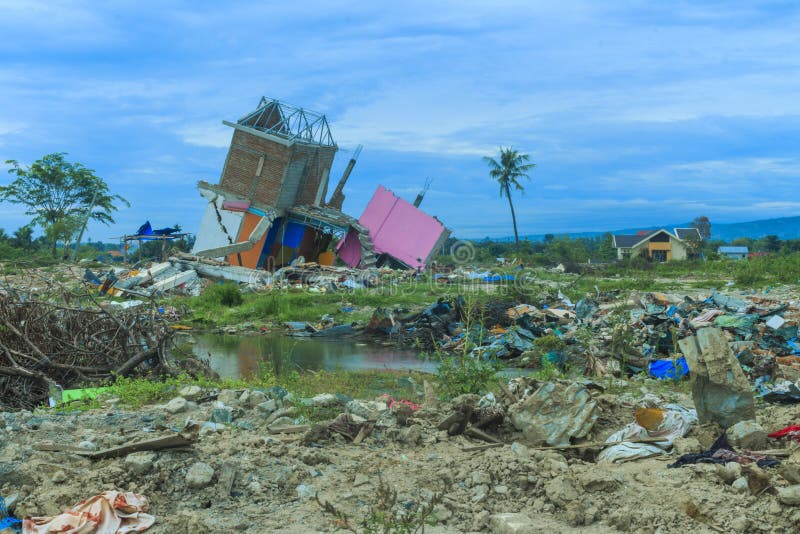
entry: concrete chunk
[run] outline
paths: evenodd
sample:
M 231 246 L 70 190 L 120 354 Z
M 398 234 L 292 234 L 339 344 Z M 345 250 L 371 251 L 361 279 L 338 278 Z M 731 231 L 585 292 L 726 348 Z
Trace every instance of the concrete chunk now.
M 716 328 L 702 328 L 697 331 L 696 335 L 681 340 L 679 344 L 689 366 L 693 398 L 700 423 L 715 422 L 724 428 L 728 428 L 743 420 L 755 420 L 754 402 L 750 385 L 739 363 L 730 349 L 724 332 Z
M 500 534 L 527 534 L 536 532 L 533 522 L 526 514 L 520 513 L 500 513 L 490 516 L 490 522 L 493 532 Z

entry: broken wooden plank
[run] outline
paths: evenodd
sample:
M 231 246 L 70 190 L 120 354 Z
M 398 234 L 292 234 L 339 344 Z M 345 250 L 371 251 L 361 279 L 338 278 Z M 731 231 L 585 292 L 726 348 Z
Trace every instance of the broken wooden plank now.
M 465 435 L 486 441 L 492 443 L 499 444 L 503 444 L 504 442 L 497 438 L 473 426 L 471 426 L 465 429 L 464 434 Z
M 356 436 L 353 440 L 353 443 L 357 445 L 363 442 L 363 440 L 371 434 L 375 424 L 373 421 L 366 421 L 363 425 Z
M 311 429 L 309 425 L 288 425 L 286 426 L 276 426 L 268 428 L 269 434 L 282 434 L 301 433 L 306 432 Z
M 460 448 L 464 452 L 475 452 L 484 450 L 488 449 L 497 448 L 501 447 L 505 445 L 505 443 L 488 443 L 486 444 L 466 447 Z
M 145 451 L 154 451 L 186 447 L 194 444 L 197 440 L 199 428 L 197 425 L 191 425 L 179 434 L 167 436 L 97 451 L 92 451 L 69 446 L 46 444 L 39 445 L 37 449 L 41 451 L 60 452 L 67 452 L 85 457 L 94 460 L 124 456 L 131 453 Z

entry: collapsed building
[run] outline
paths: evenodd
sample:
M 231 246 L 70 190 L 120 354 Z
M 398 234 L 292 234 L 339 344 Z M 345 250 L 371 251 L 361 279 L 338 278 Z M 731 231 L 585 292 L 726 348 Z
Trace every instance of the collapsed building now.
M 222 121 L 234 131 L 218 185 L 200 181 L 197 188 L 208 203 L 199 228 L 192 253 L 201 257 L 222 259 L 235 266 L 273 270 L 301 259 L 332 266 L 336 253 L 349 267 L 368 268 L 384 265 L 408 268 L 423 268 L 451 233 L 441 222 L 380 186 L 361 218 L 357 220 L 341 211 L 344 198 L 344 187 L 356 162 L 361 146 L 355 150 L 334 190 L 327 201 L 331 166 L 338 149 L 325 116 L 263 96 L 256 109 L 234 122 Z

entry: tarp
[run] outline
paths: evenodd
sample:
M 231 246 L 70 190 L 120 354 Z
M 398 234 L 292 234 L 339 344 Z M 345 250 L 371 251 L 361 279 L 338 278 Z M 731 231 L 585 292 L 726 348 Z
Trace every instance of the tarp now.
M 673 379 L 687 375 L 690 372 L 685 358 L 681 357 L 675 360 L 671 359 L 664 359 L 652 361 L 649 365 L 649 372 L 651 376 L 661 379 Z

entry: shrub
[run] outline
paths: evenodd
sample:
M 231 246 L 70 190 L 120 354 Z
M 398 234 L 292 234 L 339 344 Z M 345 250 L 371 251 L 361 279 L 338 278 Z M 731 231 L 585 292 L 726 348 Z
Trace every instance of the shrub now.
M 217 303 L 229 307 L 237 306 L 242 304 L 243 298 L 238 286 L 232 283 L 225 283 L 212 286 L 202 295 L 207 298 L 209 302 Z
M 495 379 L 501 366 L 496 360 L 485 360 L 478 356 L 474 357 L 467 355 L 459 355 L 457 356 L 443 356 L 435 377 L 441 396 L 445 400 L 451 399 L 459 395 L 472 393 L 477 394 L 485 392 L 488 388 L 488 384 Z

